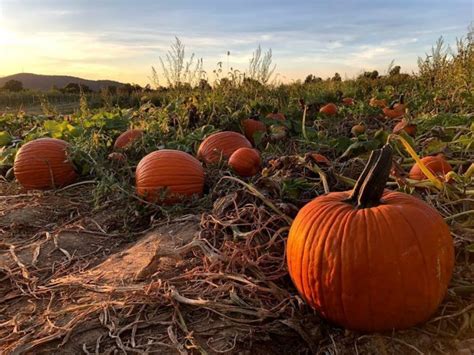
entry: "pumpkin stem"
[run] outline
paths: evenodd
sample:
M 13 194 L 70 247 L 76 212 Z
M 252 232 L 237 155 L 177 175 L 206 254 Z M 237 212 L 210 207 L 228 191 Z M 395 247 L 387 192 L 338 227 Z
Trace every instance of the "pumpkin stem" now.
M 368 162 L 356 183 L 348 201 L 353 204 L 359 209 L 373 207 L 380 204 L 384 189 L 389 176 L 392 163 L 392 149 L 389 144 L 385 144 L 382 148 L 372 151 Z
M 399 97 L 398 103 L 399 102 L 400 104 L 404 104 L 404 94 L 401 94 Z

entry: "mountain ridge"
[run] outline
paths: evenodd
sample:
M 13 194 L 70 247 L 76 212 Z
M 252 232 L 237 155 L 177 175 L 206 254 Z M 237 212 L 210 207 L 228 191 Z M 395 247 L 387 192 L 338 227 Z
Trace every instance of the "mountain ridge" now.
M 62 88 L 70 83 L 75 83 L 88 86 L 92 91 L 97 91 L 108 86 L 122 86 L 126 84 L 112 80 L 96 80 L 86 79 L 78 77 L 66 75 L 48 75 L 28 73 L 16 73 L 18 74 L 9 75 L 4 77 L 0 77 L 0 88 L 9 80 L 16 80 L 22 82 L 24 88 L 27 89 L 46 91 L 52 89 L 53 87 Z

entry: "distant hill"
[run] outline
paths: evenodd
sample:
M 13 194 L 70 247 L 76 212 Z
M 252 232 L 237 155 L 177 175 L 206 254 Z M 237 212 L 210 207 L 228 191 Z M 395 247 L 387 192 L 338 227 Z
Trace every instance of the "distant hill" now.
M 116 81 L 108 80 L 89 80 L 71 76 L 55 75 L 42 75 L 27 73 L 20 73 L 0 78 L 0 88 L 9 80 L 16 80 L 22 82 L 25 89 L 29 89 L 45 91 L 50 90 L 54 85 L 58 88 L 62 88 L 70 83 L 75 83 L 88 86 L 92 91 L 98 91 L 102 88 L 109 86 L 121 86 L 125 84 Z

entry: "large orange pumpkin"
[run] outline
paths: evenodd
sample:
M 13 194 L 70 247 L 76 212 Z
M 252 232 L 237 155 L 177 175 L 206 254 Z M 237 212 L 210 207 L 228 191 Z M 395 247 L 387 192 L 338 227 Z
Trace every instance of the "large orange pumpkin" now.
M 201 195 L 203 191 L 204 181 L 204 170 L 199 161 L 189 154 L 184 152 L 175 150 L 163 149 L 164 150 L 155 151 L 142 158 L 136 169 L 136 190 L 137 194 L 152 202 L 173 203 L 177 202 L 193 195 Z
M 445 159 L 442 154 L 439 154 L 435 156 L 428 156 L 421 159 L 421 161 L 427 168 L 429 170 L 436 176 L 444 180 L 444 176 L 449 172 L 452 171 L 452 167 Z M 416 162 L 411 169 L 409 173 L 409 178 L 415 180 L 423 180 L 427 179 L 426 175 L 422 171 Z
M 69 144 L 63 140 L 52 138 L 40 138 L 27 143 L 20 148 L 16 156 L 14 164 L 14 174 L 19 183 L 26 189 L 46 189 L 64 186 L 74 182 L 77 177 L 74 167 L 68 157 L 68 151 Z
M 208 164 L 218 162 L 221 156 L 227 159 L 238 149 L 244 147 L 251 148 L 252 146 L 245 136 L 236 132 L 229 131 L 225 131 L 212 134 L 203 141 L 199 147 L 197 157 Z
M 143 131 L 138 129 L 131 129 L 124 132 L 116 139 L 116 140 L 114 144 L 114 150 L 118 150 L 127 148 L 129 146 L 142 137 L 143 133 Z
M 260 169 L 261 164 L 261 160 L 259 152 L 255 149 L 249 148 L 239 148 L 230 156 L 229 161 L 229 166 L 239 175 L 243 177 L 249 177 L 257 174 Z
M 242 126 L 246 137 L 252 144 L 256 143 L 254 141 L 254 135 L 258 132 L 265 133 L 266 131 L 266 126 L 263 122 L 253 119 L 249 118 L 242 121 Z
M 352 191 L 334 192 L 316 198 L 300 210 L 291 226 L 287 243 L 287 255 L 288 269 L 293 282 L 304 299 L 330 321 L 349 329 L 363 331 L 386 331 L 410 327 L 426 321 L 433 315 L 446 293 L 454 265 L 454 254 L 453 241 L 448 227 L 437 211 L 419 199 L 403 193 L 384 190 L 391 166 L 392 154 L 390 146 L 386 145 L 382 149 L 373 152 L 367 165 Z
M 329 103 L 321 107 L 319 112 L 328 115 L 336 115 L 338 111 L 337 107 L 336 105 L 332 103 Z

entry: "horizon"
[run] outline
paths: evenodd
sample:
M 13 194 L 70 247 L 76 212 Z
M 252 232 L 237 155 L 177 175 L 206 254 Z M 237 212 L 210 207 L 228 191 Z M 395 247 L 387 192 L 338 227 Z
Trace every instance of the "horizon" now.
M 97 1 L 92 9 L 84 0 L 72 2 L 49 0 L 38 3 L 26 0 L 0 0 L 0 77 L 21 73 L 73 76 L 91 80 L 111 80 L 142 85 L 151 84 L 152 65 L 160 72 L 159 57 L 164 57 L 175 37 L 180 38 L 186 47 L 186 60 L 193 53 L 204 61 L 204 69 L 209 75 L 221 61 L 225 72 L 232 67 L 244 71 L 259 44 L 264 52 L 271 48 L 279 80 L 285 82 L 303 80 L 309 73 L 326 79 L 338 72 L 343 78 L 352 78 L 364 71 L 376 70 L 383 75 L 392 61 L 406 73 L 416 72 L 418 57 L 424 57 L 442 35 L 447 45 L 454 45 L 457 38 L 465 37 L 472 22 L 473 5 L 470 0 L 440 1 L 402 1 L 395 4 L 372 1 L 334 3 L 327 1 L 316 3 L 306 1 L 296 5 L 281 1 L 261 0 L 257 2 L 241 1 L 237 4 L 207 0 L 198 4 L 187 0 L 158 4 L 147 0 L 131 5 L 123 1 Z

